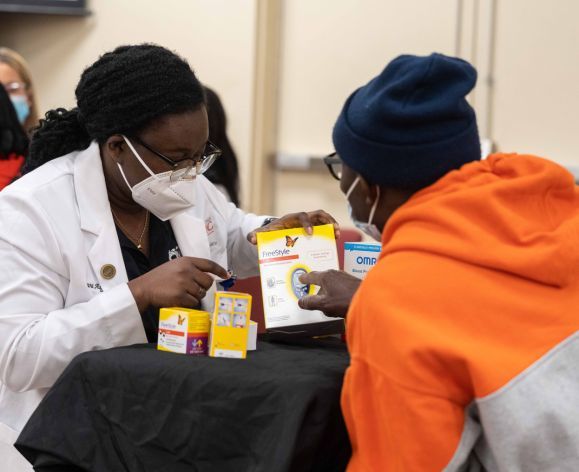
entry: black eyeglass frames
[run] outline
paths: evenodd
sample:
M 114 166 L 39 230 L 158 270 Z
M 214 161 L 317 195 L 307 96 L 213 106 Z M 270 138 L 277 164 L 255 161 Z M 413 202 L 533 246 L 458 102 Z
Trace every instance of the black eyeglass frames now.
M 337 180 L 340 181 L 342 176 L 342 161 L 339 157 L 336 152 L 334 152 L 322 158 L 332 176 Z
M 196 174 L 199 175 L 207 171 L 215 161 L 215 160 L 221 156 L 222 152 L 223 151 L 210 141 L 207 141 L 203 155 L 198 160 L 194 161 L 190 159 L 187 159 L 176 161 L 168 157 L 157 151 L 147 144 L 141 139 L 133 135 L 132 139 L 133 139 L 152 153 L 163 160 L 174 168 L 183 167 L 185 162 L 190 166 L 195 167 L 197 170 Z

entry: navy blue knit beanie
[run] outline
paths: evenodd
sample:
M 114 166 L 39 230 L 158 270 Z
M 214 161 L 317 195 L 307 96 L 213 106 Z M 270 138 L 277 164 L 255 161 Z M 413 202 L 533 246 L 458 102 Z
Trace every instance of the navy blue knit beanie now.
M 476 71 L 469 63 L 460 59 L 435 53 L 425 57 L 401 55 L 388 64 L 381 74 L 356 91 L 347 100 L 333 129 L 333 140 L 335 148 L 344 163 L 372 183 L 385 186 L 420 188 L 431 184 L 451 170 L 460 168 L 463 164 L 480 159 L 481 153 L 475 113 L 465 98 L 475 85 L 477 76 Z

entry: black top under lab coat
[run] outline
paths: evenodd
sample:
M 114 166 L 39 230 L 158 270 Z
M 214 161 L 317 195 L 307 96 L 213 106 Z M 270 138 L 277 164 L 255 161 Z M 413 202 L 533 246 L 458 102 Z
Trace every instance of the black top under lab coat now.
M 150 214 L 149 239 L 149 257 L 142 253 L 136 246 L 122 231 L 118 226 L 116 226 L 117 232 L 128 279 L 131 280 L 144 274 L 164 263 L 182 256 L 172 229 L 170 222 L 163 222 L 152 214 Z M 141 315 L 148 342 L 157 343 L 158 329 L 159 308 L 151 306 Z

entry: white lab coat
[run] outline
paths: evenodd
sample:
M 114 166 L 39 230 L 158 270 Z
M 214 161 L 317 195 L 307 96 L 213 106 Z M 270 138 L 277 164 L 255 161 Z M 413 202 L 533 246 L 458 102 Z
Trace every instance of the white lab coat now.
M 141 317 L 129 288 L 121 251 L 108 200 L 98 145 L 95 141 L 86 150 L 69 154 L 47 163 L 0 192 L 0 457 L 0 471 L 32 470 L 29 466 L 7 466 L 6 450 L 18 455 L 11 445 L 41 399 L 72 359 L 81 352 L 146 342 Z M 243 213 L 232 204 L 203 176 L 197 179 L 195 206 L 170 221 L 182 255 L 211 259 L 241 277 L 257 275 L 257 250 L 246 239 L 247 233 L 260 226 L 265 218 Z M 116 275 L 109 279 L 102 276 L 101 269 L 108 264 L 115 266 Z M 210 308 L 212 297 L 210 290 L 204 301 L 205 308 Z M 20 455 L 12 460 L 20 461 Z

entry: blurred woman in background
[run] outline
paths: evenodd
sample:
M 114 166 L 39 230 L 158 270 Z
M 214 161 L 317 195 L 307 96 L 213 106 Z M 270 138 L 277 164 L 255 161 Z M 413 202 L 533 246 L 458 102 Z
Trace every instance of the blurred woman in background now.
M 22 166 L 24 162 L 28 147 L 28 139 L 17 117 L 16 112 L 12 104 L 9 96 L 2 86 L 0 89 L 0 191 L 16 178 L 20 176 Z
M 239 193 L 239 173 L 236 155 L 226 134 L 227 120 L 224 108 L 217 93 L 208 87 L 204 86 L 206 100 L 209 125 L 209 140 L 222 150 L 221 158 L 215 162 L 213 166 L 204 174 L 226 197 L 226 198 L 237 206 L 240 206 Z
M 39 120 L 34 88 L 28 66 L 23 57 L 14 51 L 4 47 L 0 47 L 0 82 L 9 95 L 19 120 L 24 130 L 29 134 L 31 129 L 37 125 Z

